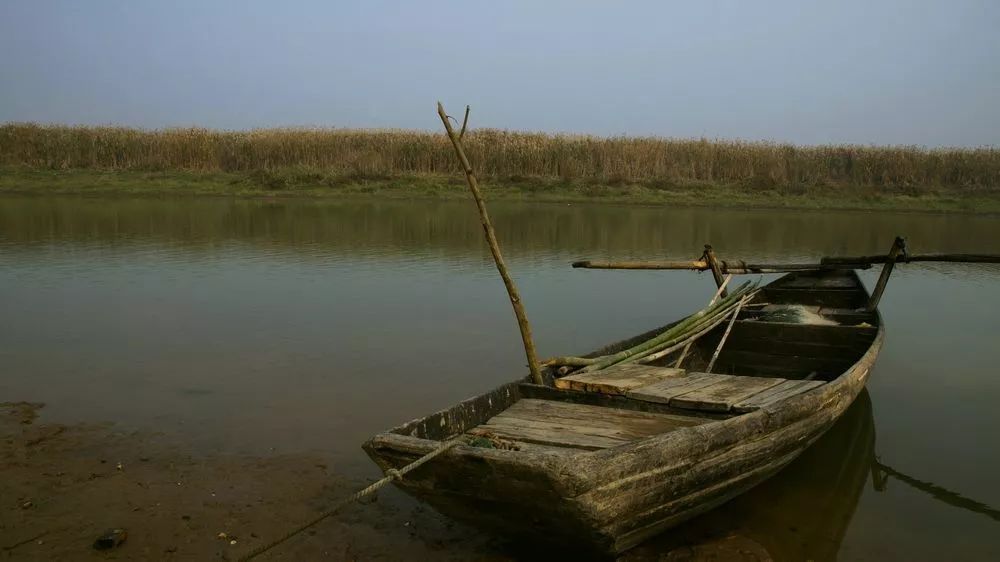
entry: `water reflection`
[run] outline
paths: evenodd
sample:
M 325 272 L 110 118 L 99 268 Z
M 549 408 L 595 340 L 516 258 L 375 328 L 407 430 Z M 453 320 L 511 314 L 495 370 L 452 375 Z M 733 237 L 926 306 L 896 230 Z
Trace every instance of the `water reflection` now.
M 211 452 L 323 451 L 342 473 L 362 478 L 376 472 L 357 446 L 371 434 L 496 386 L 524 369 L 519 337 L 472 207 L 466 202 L 384 202 L 0 197 L 0 399 L 44 402 L 47 421 L 114 421 L 122 426 L 181 433 L 190 447 Z M 911 485 L 892 485 L 878 494 L 862 484 L 871 467 L 872 415 L 878 425 L 879 451 L 901 484 L 927 484 L 991 505 L 1000 505 L 1000 449 L 983 444 L 1000 424 L 1000 377 L 995 377 L 999 266 L 898 266 L 880 307 L 889 333 L 869 389 L 878 408 L 873 412 L 866 394 L 828 435 L 789 469 L 747 496 L 635 553 L 651 557 L 743 550 L 778 558 L 1000 559 L 994 519 L 941 502 Z M 723 257 L 790 262 L 822 255 L 883 253 L 895 235 L 905 234 L 912 252 L 1000 253 L 1000 217 L 954 215 L 717 210 L 491 203 L 491 213 L 530 315 L 541 355 L 582 353 L 698 310 L 715 290 L 710 278 L 687 272 L 579 271 L 567 267 L 572 259 L 695 258 L 709 241 Z M 878 272 L 862 273 L 869 287 Z
M 170 199 L 107 199 L 7 197 L 0 201 L 0 241 L 7 243 L 6 251 L 17 251 L 31 244 L 55 241 L 90 242 L 110 247 L 157 242 L 174 246 L 182 243 L 189 251 L 211 252 L 226 243 L 253 244 L 258 251 L 296 249 L 295 260 L 328 254 L 332 251 L 357 257 L 376 256 L 380 259 L 488 259 L 475 213 L 463 201 L 425 201 L 421 202 Z M 592 257 L 697 257 L 703 244 L 711 241 L 724 256 L 757 258 L 884 253 L 896 234 L 905 234 L 914 253 L 947 252 L 986 253 L 996 249 L 997 218 L 977 215 L 842 212 L 646 207 L 495 202 L 489 208 L 505 253 L 528 260 L 548 257 L 554 252 Z
M 872 463 L 872 477 L 874 489 L 880 492 L 886 491 L 890 476 L 918 490 L 927 494 L 932 498 L 947 505 L 974 513 L 983 515 L 995 521 L 1000 522 L 1000 511 L 981 502 L 966 497 L 956 492 L 949 490 L 931 482 L 924 481 L 904 473 L 883 463 L 877 457 Z

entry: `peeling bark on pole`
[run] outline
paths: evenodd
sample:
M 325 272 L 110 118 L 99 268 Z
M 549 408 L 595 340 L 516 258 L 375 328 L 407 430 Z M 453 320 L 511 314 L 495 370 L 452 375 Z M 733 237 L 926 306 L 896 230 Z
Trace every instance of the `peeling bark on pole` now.
M 461 140 L 452 127 L 442 104 L 438 102 L 437 107 L 439 115 L 456 152 L 458 158 L 465 173 L 468 184 L 477 205 L 484 233 L 497 268 L 502 278 L 515 313 L 523 342 L 530 372 L 534 383 L 540 385 L 544 384 L 539 368 L 539 364 L 532 338 L 530 325 L 516 285 L 509 274 L 501 253 L 494 229 L 488 215 L 483 198 L 471 165 L 465 153 Z M 467 124 L 469 110 L 467 106 L 465 120 Z M 465 129 L 465 124 L 463 124 L 463 134 Z

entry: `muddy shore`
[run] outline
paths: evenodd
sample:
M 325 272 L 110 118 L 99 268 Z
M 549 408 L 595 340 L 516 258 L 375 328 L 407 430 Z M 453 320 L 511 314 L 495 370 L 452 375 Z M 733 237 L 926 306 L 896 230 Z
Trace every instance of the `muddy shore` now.
M 277 455 L 268 457 L 192 455 L 166 435 L 121 431 L 112 425 L 44 423 L 39 417 L 42 405 L 20 402 L 0 405 L 0 482 L 0 559 L 9 560 L 233 560 L 321 513 L 326 507 L 366 484 L 364 480 L 341 477 L 329 459 L 307 455 Z M 257 559 L 262 560 L 395 560 L 402 558 L 426 560 L 502 560 L 511 558 L 496 541 L 454 523 L 392 491 L 381 492 L 377 501 L 350 507 Z M 113 550 L 99 551 L 91 546 L 106 528 L 125 527 L 128 539 Z
M 44 422 L 42 403 L 0 402 L 0 560 L 234 560 L 322 513 L 326 508 L 370 482 L 340 475 L 331 459 L 316 455 L 294 454 L 254 456 L 192 454 L 179 441 L 164 434 L 122 430 L 111 424 L 61 424 Z M 496 561 L 558 558 L 560 553 L 535 545 L 518 545 L 482 533 L 448 519 L 420 505 L 393 489 L 382 490 L 373 501 L 361 501 L 257 558 L 261 560 L 416 560 L 439 561 L 473 560 Z M 690 526 L 626 553 L 619 561 L 666 560 L 770 560 L 767 552 L 751 540 L 714 527 Z M 128 538 L 112 550 L 95 550 L 94 541 L 111 528 L 125 528 Z

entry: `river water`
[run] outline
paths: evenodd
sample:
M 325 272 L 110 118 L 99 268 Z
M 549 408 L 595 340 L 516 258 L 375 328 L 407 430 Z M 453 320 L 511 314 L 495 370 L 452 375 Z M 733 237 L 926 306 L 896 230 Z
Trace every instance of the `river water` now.
M 47 419 L 64 422 L 112 421 L 122 427 L 172 432 L 203 453 L 323 451 L 350 474 L 377 475 L 358 446 L 370 435 L 520 376 L 524 360 L 516 325 L 470 202 L 415 202 L 3 197 L 0 205 L 0 400 L 45 401 Z M 881 304 L 888 338 L 863 398 L 827 437 L 784 472 L 747 496 L 642 547 L 629 556 L 656 558 L 657 553 L 721 529 L 739 536 L 741 552 L 767 551 L 775 559 L 1000 559 L 1000 521 L 990 507 L 1000 506 L 1000 375 L 996 368 L 1000 344 L 1000 266 L 911 264 L 897 267 Z M 694 259 L 709 241 L 723 259 L 795 261 L 824 256 L 884 253 L 896 235 L 906 235 L 911 252 L 1000 253 L 1000 216 L 631 207 L 497 202 L 490 205 L 499 238 L 526 304 L 541 356 L 581 353 L 702 308 L 714 290 L 710 276 L 691 272 L 587 271 L 568 267 L 576 259 Z M 861 273 L 871 288 L 878 270 Z

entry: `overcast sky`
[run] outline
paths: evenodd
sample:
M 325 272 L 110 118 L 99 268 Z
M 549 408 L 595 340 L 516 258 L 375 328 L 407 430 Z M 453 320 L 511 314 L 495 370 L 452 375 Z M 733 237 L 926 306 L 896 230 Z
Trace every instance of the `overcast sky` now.
M 591 2 L 583 1 L 283 1 L 1 0 L 0 11 L 0 120 L 126 125 L 154 127 L 194 125 L 228 129 L 280 126 L 439 128 L 434 103 L 440 98 L 453 114 L 472 104 L 472 126 L 614 135 L 764 139 L 812 144 L 833 142 L 971 146 L 1000 144 L 1000 3 L 996 0 L 777 1 Z

